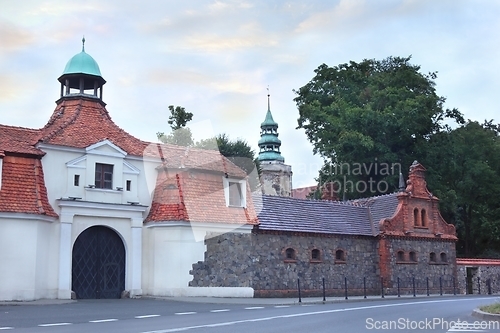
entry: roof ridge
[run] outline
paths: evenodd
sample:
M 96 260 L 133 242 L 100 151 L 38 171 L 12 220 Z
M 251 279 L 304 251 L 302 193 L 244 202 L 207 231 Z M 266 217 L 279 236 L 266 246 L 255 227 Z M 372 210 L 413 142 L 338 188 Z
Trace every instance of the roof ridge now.
M 57 128 L 52 131 L 46 136 L 42 136 L 41 139 L 43 141 L 49 140 L 58 134 L 70 125 L 75 122 L 75 121 L 79 116 L 81 112 L 82 104 L 82 100 L 79 100 L 79 102 L 74 114 L 74 115 L 69 118 L 66 122 L 62 124 Z M 53 124 L 55 123 L 56 117 L 52 117 L 43 129 L 48 128 Z M 63 104 L 60 108 L 65 108 Z M 53 114 L 54 116 L 55 112 L 55 110 Z
M 29 128 L 20 126 L 16 126 L 10 125 L 0 124 L 0 128 L 1 127 L 12 129 L 27 130 L 31 131 L 38 132 L 41 130 L 39 129 Z

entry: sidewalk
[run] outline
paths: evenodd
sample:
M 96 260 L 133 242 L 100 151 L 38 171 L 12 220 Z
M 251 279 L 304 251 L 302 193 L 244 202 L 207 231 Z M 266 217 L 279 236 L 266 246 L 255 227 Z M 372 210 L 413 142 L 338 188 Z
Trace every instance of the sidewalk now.
M 264 305 L 302 305 L 323 304 L 367 301 L 377 301 L 401 299 L 417 299 L 421 300 L 426 299 L 436 299 L 466 297 L 496 297 L 500 299 L 499 295 L 444 295 L 434 294 L 429 296 L 423 295 L 418 295 L 415 297 L 412 295 L 401 295 L 401 298 L 396 295 L 387 295 L 383 298 L 379 295 L 363 297 L 364 296 L 350 296 L 346 301 L 345 297 L 327 297 L 324 302 L 322 297 L 302 297 L 300 303 L 298 298 L 234 298 L 212 297 L 171 297 L 143 296 L 142 299 L 149 299 L 193 303 L 220 304 Z M 0 306 L 15 305 L 51 305 L 68 304 L 76 302 L 78 300 L 46 299 L 30 301 L 0 301 Z

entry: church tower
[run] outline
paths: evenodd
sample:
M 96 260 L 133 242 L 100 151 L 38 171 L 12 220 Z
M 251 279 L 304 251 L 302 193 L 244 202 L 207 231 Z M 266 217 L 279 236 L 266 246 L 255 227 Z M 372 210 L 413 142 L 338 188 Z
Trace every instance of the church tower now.
M 282 196 L 291 196 L 292 180 L 292 175 L 291 166 L 284 164 L 284 159 L 280 151 L 281 141 L 278 137 L 278 123 L 275 122 L 270 111 L 270 96 L 268 93 L 268 108 L 264 122 L 261 123 L 261 137 L 258 143 L 259 147 L 259 153 L 258 158 L 261 168 L 261 174 L 260 178 L 262 187 L 263 194 Z

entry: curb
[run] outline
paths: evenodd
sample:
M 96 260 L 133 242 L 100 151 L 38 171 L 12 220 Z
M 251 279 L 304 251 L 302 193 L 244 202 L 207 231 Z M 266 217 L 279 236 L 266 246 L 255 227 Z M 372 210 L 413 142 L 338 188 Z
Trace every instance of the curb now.
M 500 323 L 500 314 L 493 314 L 485 312 L 482 311 L 478 309 L 474 309 L 472 313 L 472 316 L 477 317 L 484 320 L 497 321 L 499 321 Z

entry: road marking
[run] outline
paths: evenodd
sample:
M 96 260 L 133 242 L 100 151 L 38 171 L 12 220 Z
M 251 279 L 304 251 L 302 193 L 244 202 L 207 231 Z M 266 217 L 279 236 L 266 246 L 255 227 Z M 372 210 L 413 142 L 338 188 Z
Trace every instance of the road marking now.
M 169 329 L 152 331 L 145 331 L 141 333 L 167 333 L 185 331 L 195 329 L 221 326 L 225 326 L 243 323 L 254 322 L 267 321 L 276 319 L 300 317 L 313 315 L 334 313 L 341 312 L 364 310 L 370 309 L 402 306 L 409 305 L 454 302 L 475 300 L 476 298 L 463 299 L 447 300 L 421 301 L 402 303 L 387 304 L 364 306 L 349 308 L 327 310 L 284 315 L 283 315 L 242 320 L 201 325 L 193 326 L 188 326 Z
M 175 315 L 190 315 L 198 313 L 196 312 L 182 312 L 178 313 L 175 313 Z
M 231 311 L 228 309 L 219 309 L 215 310 L 211 310 L 210 312 L 214 313 L 223 312 Z
M 478 326 L 473 323 L 467 323 L 463 322 L 465 323 L 458 323 L 451 327 L 447 332 L 487 332 L 487 331 L 477 328 Z
M 62 323 L 57 323 L 43 324 L 37 325 L 40 327 L 44 327 L 61 326 L 70 325 L 73 323 L 69 323 L 66 322 Z
M 277 308 L 287 308 L 291 306 L 288 305 L 277 305 L 273 307 Z
M 158 317 L 161 315 L 154 314 L 152 315 L 147 315 L 135 316 L 136 319 L 142 319 L 147 318 Z
M 15 329 L 13 327 L 0 327 L 0 330 L 8 330 Z
M 96 320 L 88 321 L 92 323 L 96 323 L 111 322 L 118 321 L 118 319 L 103 319 L 101 320 Z
M 248 310 L 263 309 L 264 309 L 264 307 L 258 306 L 256 307 L 247 307 L 244 309 Z

